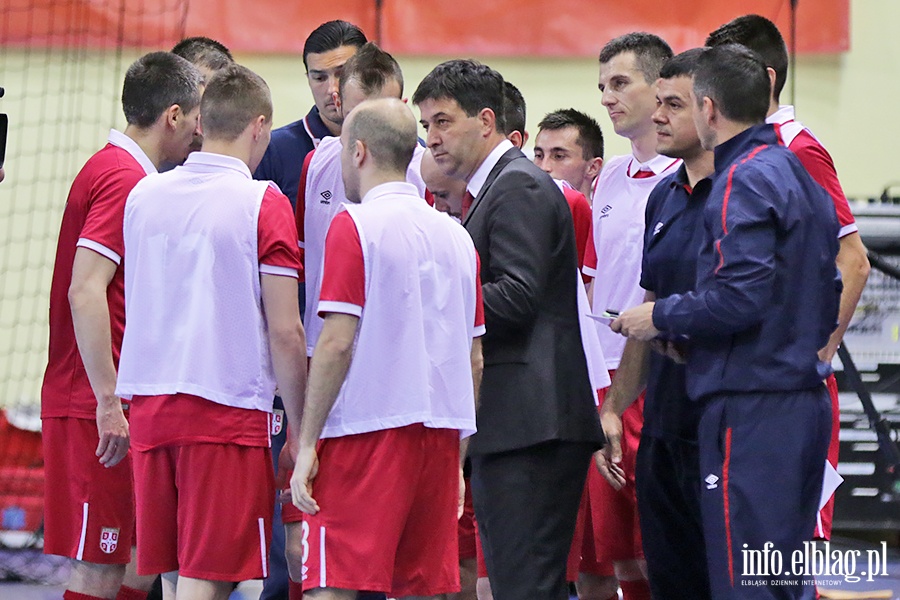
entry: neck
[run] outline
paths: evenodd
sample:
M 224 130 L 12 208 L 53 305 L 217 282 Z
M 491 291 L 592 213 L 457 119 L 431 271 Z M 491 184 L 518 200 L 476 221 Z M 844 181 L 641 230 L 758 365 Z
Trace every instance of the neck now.
M 465 174 L 464 178 L 467 183 L 469 182 L 474 174 L 495 148 L 507 138 L 501 134 L 494 132 L 488 137 L 484 139 L 484 143 L 477 148 L 477 158 L 470 172 Z
M 132 125 L 128 125 L 123 133 L 134 141 L 146 155 L 157 169 L 158 169 L 164 158 L 164 154 L 158 133 L 154 127 L 145 129 Z
M 592 202 L 591 194 L 592 190 L 593 179 L 586 179 L 582 185 L 578 190 L 580 192 L 584 195 L 589 202 Z
M 336 123 L 324 117 L 320 111 L 319 116 L 321 120 L 331 134 L 336 137 L 339 137 L 341 133 L 341 124 Z
M 698 154 L 683 159 L 689 183 L 692 188 L 701 180 L 712 175 L 715 169 L 713 152 L 704 150 L 700 146 Z
M 249 167 L 250 163 L 251 151 L 250 145 L 241 136 L 237 140 L 228 142 L 220 140 L 203 139 L 202 151 L 236 158 L 240 160 Z
M 657 156 L 656 147 L 657 138 L 655 128 L 650 128 L 648 132 L 644 133 L 637 137 L 631 139 L 632 154 L 640 163 L 645 163 Z
M 360 202 L 373 188 L 386 183 L 402 183 L 406 181 L 406 173 L 398 173 L 383 171 L 376 171 L 366 172 L 360 171 Z
M 767 115 L 767 117 L 769 117 L 779 110 L 779 102 L 774 99 L 775 98 L 770 98 L 770 102 L 769 109 Z
M 718 127 L 715 132 L 715 145 L 717 146 L 722 144 L 750 128 L 753 124 L 733 122 L 722 119 Z

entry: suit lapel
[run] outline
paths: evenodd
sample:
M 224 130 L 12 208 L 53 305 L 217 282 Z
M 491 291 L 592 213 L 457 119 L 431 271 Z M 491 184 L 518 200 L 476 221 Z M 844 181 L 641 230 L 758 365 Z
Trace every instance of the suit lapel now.
M 501 171 L 513 160 L 520 157 L 524 157 L 524 154 L 517 148 L 513 147 L 503 154 L 488 176 L 478 195 L 474 200 L 462 224 L 465 226 L 469 221 L 480 204 L 486 193 L 498 176 Z

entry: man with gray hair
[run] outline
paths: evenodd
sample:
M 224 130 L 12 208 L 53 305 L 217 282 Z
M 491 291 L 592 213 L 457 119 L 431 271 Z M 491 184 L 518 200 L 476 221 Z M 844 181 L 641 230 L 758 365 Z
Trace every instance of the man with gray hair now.
M 414 186 L 406 182 L 406 172 L 416 146 L 416 123 L 408 107 L 397 98 L 363 101 L 344 122 L 341 135 L 343 184 L 349 204 L 332 221 L 325 244 L 324 267 L 317 311 L 325 320 L 312 357 L 309 386 L 301 425 L 299 450 L 291 484 L 293 503 L 304 512 L 304 598 L 353 599 L 359 590 L 382 591 L 393 597 L 432 597 L 460 590 L 456 537 L 463 445 L 475 428 L 475 389 L 479 387 L 482 359 L 479 338 L 484 332 L 477 253 L 470 237 L 462 227 L 421 200 Z

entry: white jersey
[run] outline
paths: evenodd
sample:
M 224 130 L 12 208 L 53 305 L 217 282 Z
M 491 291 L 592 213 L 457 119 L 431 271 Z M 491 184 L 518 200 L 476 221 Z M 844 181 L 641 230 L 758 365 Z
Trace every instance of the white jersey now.
M 584 273 L 594 277 L 592 312 L 599 314 L 606 310 L 621 311 L 642 303 L 645 292 L 640 286 L 646 204 L 650 193 L 657 183 L 677 169 L 682 161 L 659 155 L 643 165 L 630 155 L 612 157 L 605 163 L 599 176 L 592 203 L 593 221 L 593 240 L 597 260 L 596 267 L 585 265 Z M 597 330 L 608 369 L 612 370 L 618 367 L 627 338 L 613 332 L 607 325 L 597 323 Z M 650 170 L 653 174 L 647 177 L 634 177 L 640 170 Z
M 258 245 L 259 212 L 270 182 L 253 180 L 248 168 L 240 159 L 197 151 L 180 167 L 165 173 L 146 177 L 129 193 L 124 212 L 126 324 L 119 366 L 116 393 L 124 398 L 189 393 L 228 406 L 272 412 L 275 382 L 262 307 Z M 297 272 L 279 268 L 273 274 L 297 276 Z
M 340 157 L 342 145 L 339 137 L 330 137 L 322 140 L 312 155 L 306 178 L 304 214 L 304 264 L 306 295 L 306 306 L 303 318 L 307 344 L 307 353 L 310 357 L 321 332 L 323 321 L 316 312 L 320 292 L 325 241 L 330 224 L 335 215 L 343 209 L 347 201 L 343 183 Z M 417 145 L 407 172 L 407 181 L 415 185 L 420 196 L 424 199 L 426 187 L 420 175 L 421 160 L 426 148 Z
M 365 293 L 365 298 L 330 297 L 330 279 L 338 277 L 335 273 L 359 273 L 359 262 L 352 269 L 326 272 L 326 287 L 317 308 L 319 312 L 352 314 L 360 318 L 352 362 L 340 392 L 324 426 L 322 438 L 357 434 L 421 423 L 427 427 L 457 429 L 463 437 L 475 432 L 474 393 L 470 357 L 473 338 L 484 334 L 484 326 L 478 324 L 478 260 L 473 241 L 463 227 L 417 199 L 414 185 L 399 182 L 379 185 L 368 192 L 361 203 L 345 206 L 358 234 Z M 347 243 L 348 235 L 340 237 L 341 243 Z M 330 241 L 328 252 L 334 251 Z

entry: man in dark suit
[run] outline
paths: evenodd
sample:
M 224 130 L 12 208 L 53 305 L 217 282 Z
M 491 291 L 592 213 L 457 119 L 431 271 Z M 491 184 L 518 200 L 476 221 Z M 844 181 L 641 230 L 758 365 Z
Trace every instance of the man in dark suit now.
M 471 439 L 472 489 L 477 519 L 494 597 L 498 600 L 566 599 L 565 566 L 590 457 L 603 441 L 582 346 L 577 309 L 576 249 L 571 215 L 563 195 L 553 181 L 503 136 L 503 79 L 495 70 L 470 60 L 452 60 L 437 66 L 420 84 L 413 97 L 427 133 L 426 143 L 439 167 L 446 175 L 467 181 L 468 202 L 464 202 L 463 224 L 472 236 L 481 260 L 486 329 L 484 340 L 484 373 L 477 421 L 478 433 Z

